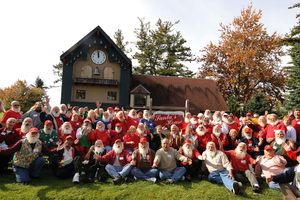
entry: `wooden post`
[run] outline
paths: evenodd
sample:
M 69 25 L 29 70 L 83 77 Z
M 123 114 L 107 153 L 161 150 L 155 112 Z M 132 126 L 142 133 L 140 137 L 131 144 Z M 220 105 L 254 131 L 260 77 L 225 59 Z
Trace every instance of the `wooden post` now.
M 150 115 L 152 115 L 152 102 L 153 102 L 152 98 L 150 98 L 150 102 L 149 111 Z
M 185 113 L 189 112 L 189 100 L 187 99 L 185 103 Z

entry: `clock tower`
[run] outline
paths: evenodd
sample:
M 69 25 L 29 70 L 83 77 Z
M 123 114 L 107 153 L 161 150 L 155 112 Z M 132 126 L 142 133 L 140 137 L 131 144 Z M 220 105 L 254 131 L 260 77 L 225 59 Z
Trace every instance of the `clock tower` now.
M 63 54 L 62 54 L 60 58 L 63 63 L 63 75 L 62 86 L 61 103 L 65 104 L 69 103 L 73 106 L 89 106 L 89 108 L 94 108 L 96 100 L 102 103 L 102 108 L 113 107 L 117 106 L 126 108 L 129 104 L 130 84 L 130 79 L 132 71 L 131 65 L 132 67 L 131 61 L 117 46 L 103 30 L 98 26 Z

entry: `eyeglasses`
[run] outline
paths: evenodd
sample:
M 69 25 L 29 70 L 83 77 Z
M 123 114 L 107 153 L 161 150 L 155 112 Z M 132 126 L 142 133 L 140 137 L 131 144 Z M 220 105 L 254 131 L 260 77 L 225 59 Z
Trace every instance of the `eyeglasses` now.
M 12 106 L 18 107 L 21 105 L 14 105 Z

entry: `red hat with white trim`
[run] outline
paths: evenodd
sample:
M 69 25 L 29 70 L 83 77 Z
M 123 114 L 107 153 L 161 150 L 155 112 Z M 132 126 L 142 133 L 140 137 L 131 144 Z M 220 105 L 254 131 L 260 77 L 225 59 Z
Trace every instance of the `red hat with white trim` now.
M 186 144 L 192 144 L 191 140 L 187 140 L 183 143 Z
M 117 127 L 122 126 L 122 123 L 116 123 L 115 126 Z
M 68 135 L 65 139 L 65 140 L 70 139 L 74 140 L 72 139 L 74 138 L 70 135 Z
M 50 120 L 47 120 L 45 123 L 45 125 L 49 124 L 53 124 L 54 123 Z
M 84 122 L 88 122 L 91 123 L 91 120 L 87 118 L 87 119 L 84 120 Z
M 115 107 L 114 111 L 120 111 L 122 110 L 118 107 Z
M 198 116 L 197 115 L 193 115 L 192 118 L 197 118 L 198 120 Z

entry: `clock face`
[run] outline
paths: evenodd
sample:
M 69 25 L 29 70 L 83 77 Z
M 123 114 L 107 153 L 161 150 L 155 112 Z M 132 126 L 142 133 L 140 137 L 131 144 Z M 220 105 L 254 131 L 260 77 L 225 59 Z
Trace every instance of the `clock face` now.
M 91 59 L 95 64 L 99 65 L 103 64 L 106 60 L 106 54 L 101 50 L 95 50 L 91 55 Z

